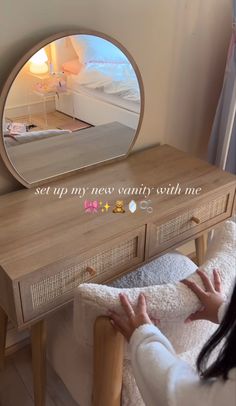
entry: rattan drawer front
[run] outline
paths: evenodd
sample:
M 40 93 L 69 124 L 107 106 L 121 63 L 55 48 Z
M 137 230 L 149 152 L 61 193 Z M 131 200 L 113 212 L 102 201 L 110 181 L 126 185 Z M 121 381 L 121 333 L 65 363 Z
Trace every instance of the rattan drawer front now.
M 209 226 L 217 223 L 219 218 L 222 220 L 224 216 L 225 218 L 229 217 L 232 201 L 232 197 L 229 192 L 217 197 L 210 201 L 181 213 L 178 215 L 173 217 L 162 223 L 161 222 L 153 223 L 150 228 L 149 245 L 149 249 L 148 256 L 151 257 L 157 254 L 172 245 L 178 242 L 179 237 L 182 240 L 197 233 L 205 228 L 206 222 L 208 227 Z
M 98 247 L 90 253 L 79 255 L 72 259 L 66 261 L 62 264 L 60 263 L 54 264 L 49 268 L 38 271 L 27 280 L 20 282 L 20 288 L 22 301 L 24 321 L 28 321 L 41 313 L 47 311 L 72 298 L 74 289 L 81 283 L 92 281 L 95 282 L 104 282 L 119 273 L 143 261 L 144 257 L 144 250 L 145 228 L 144 226 L 133 232 L 126 234 L 124 238 L 119 237 L 106 244 Z

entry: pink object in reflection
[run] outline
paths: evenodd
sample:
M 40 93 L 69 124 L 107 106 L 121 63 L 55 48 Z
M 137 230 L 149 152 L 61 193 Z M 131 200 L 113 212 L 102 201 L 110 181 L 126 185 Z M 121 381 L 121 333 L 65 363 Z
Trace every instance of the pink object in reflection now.
M 93 201 L 85 200 L 84 202 L 84 206 L 85 212 L 90 213 L 96 213 L 98 212 L 99 204 L 97 200 Z

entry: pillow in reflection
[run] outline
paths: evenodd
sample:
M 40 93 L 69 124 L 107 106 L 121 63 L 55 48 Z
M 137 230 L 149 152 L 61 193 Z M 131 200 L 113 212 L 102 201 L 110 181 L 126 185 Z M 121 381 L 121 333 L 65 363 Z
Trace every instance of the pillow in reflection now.
M 123 52 L 115 45 L 107 40 L 97 36 L 80 34 L 76 35 L 70 37 L 72 42 L 73 47 L 79 58 L 82 63 L 95 62 L 123 63 L 129 63 L 129 61 Z
M 77 59 L 79 58 L 75 59 L 65 62 L 62 66 L 63 71 L 69 73 L 76 75 L 80 73 L 82 66 L 83 66 L 79 59 Z

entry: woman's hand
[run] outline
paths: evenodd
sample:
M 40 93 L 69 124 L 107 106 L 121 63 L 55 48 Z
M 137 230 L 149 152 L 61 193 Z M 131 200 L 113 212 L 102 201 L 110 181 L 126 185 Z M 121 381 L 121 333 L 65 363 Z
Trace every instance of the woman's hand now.
M 109 311 L 108 314 L 111 319 L 111 322 L 116 329 L 129 341 L 135 329 L 144 324 L 152 324 L 151 320 L 148 315 L 146 309 L 146 302 L 144 294 L 140 294 L 138 300 L 137 308 L 138 309 L 134 310 L 128 298 L 125 294 L 120 294 L 119 296 L 123 308 L 125 312 L 125 316 L 121 316 L 114 311 Z
M 192 314 L 187 318 L 186 322 L 203 319 L 208 320 L 214 323 L 219 323 L 218 318 L 218 311 L 220 306 L 225 300 L 224 296 L 222 293 L 222 289 L 220 276 L 218 271 L 214 269 L 213 272 L 214 280 L 214 284 L 203 271 L 200 270 L 196 271 L 201 278 L 205 288 L 205 291 L 197 284 L 195 282 L 188 280 L 181 281 L 194 292 L 199 299 L 202 304 L 202 309 Z

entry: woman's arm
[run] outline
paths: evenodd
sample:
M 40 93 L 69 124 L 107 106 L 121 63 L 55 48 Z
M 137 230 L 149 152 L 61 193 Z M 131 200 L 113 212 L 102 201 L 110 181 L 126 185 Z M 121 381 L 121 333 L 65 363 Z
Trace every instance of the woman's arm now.
M 178 361 L 181 362 L 177 357 L 172 346 L 165 336 L 161 333 L 159 329 L 153 325 L 147 324 L 139 327 L 135 330 L 131 337 L 129 346 L 131 354 L 131 359 L 133 371 L 137 385 L 142 396 L 146 406 L 166 406 L 172 404 L 171 399 L 169 399 L 169 373 L 170 371 Z
M 231 406 L 235 405 L 236 391 L 235 393 L 236 382 L 233 375 L 228 381 L 224 382 L 219 379 L 207 383 L 203 383 L 196 372 L 190 365 L 180 359 L 175 353 L 170 343 L 157 327 L 148 324 L 138 327 L 131 336 L 129 347 L 130 346 L 133 371 L 136 382 L 146 406 L 222 406 L 224 405 Z M 232 372 L 236 377 L 236 373 Z
M 133 309 L 126 295 L 121 294 L 120 299 L 126 315 L 126 317 L 120 315 L 114 312 L 110 312 L 112 324 L 119 330 L 130 343 L 131 357 L 134 375 L 138 386 L 144 400 L 146 406 L 200 406 L 221 406 L 225 404 L 228 406 L 234 405 L 235 393 L 235 381 L 230 380 L 223 383 L 220 379 L 205 383 L 200 380 L 196 371 L 188 364 L 180 359 L 176 354 L 169 340 L 162 334 L 158 328 L 153 325 L 146 311 L 146 303 L 144 295 L 139 295 L 138 305 L 136 310 Z M 202 304 L 202 308 L 196 313 L 190 316 L 190 320 L 195 320 L 204 318 L 218 323 L 218 312 L 221 313 L 221 307 L 224 300 L 221 294 L 221 285 L 218 272 L 214 271 L 214 287 L 204 273 L 199 270 L 199 274 L 203 281 L 206 290 L 201 289 L 198 285 L 191 282 L 186 284 L 196 293 Z

